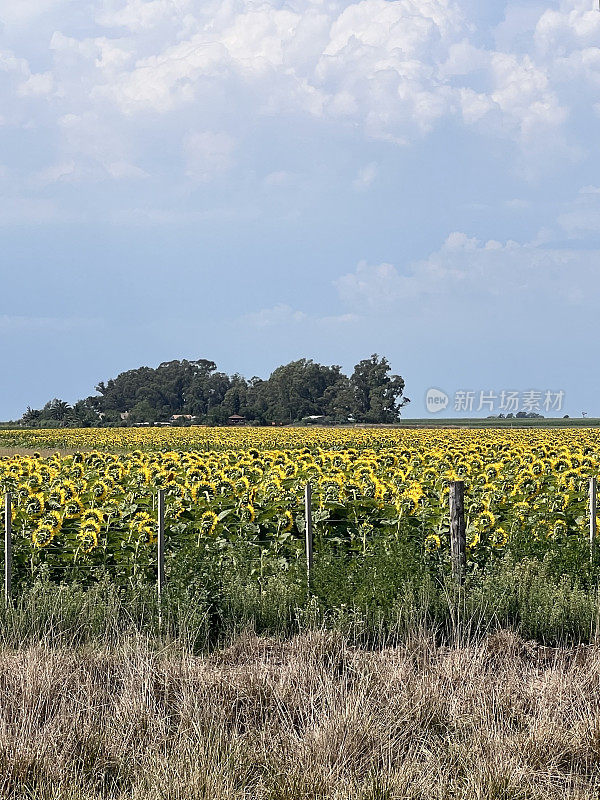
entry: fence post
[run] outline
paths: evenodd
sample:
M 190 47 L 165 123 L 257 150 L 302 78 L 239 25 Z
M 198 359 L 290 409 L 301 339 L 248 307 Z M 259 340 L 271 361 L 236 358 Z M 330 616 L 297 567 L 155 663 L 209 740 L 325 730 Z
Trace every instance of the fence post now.
M 593 559 L 597 529 L 596 519 L 597 509 L 597 478 L 594 476 L 590 478 L 589 485 L 589 536 L 590 560 L 594 560 Z
M 165 489 L 158 489 L 158 507 L 157 511 L 158 521 L 158 561 L 157 584 L 158 597 L 161 598 L 165 583 L 164 562 L 164 544 L 165 532 L 164 528 L 165 510 Z
M 4 588 L 5 602 L 7 605 L 10 601 L 12 585 L 12 501 L 11 492 L 5 493 L 5 505 L 4 509 L 5 517 L 5 534 L 4 569 Z
M 310 591 L 312 581 L 313 559 L 313 529 L 312 506 L 312 488 L 310 483 L 307 483 L 305 489 L 305 538 L 306 560 L 307 584 Z
M 461 580 L 464 576 L 466 568 L 466 532 L 464 508 L 464 481 L 453 481 L 450 485 L 449 501 L 450 509 L 450 537 L 452 564 L 452 573 L 454 578 Z

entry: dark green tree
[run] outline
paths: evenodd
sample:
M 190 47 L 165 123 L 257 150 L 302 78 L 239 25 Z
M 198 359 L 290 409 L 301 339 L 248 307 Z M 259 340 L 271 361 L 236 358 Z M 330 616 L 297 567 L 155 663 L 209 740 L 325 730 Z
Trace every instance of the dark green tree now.
M 350 379 L 350 384 L 354 403 L 353 414 L 358 421 L 377 423 L 390 423 L 397 422 L 400 417 L 400 409 L 409 402 L 409 398 L 403 398 L 405 383 L 402 377 L 394 374 L 390 374 L 391 368 L 386 358 L 374 354 L 368 359 L 364 359 L 357 364 Z
M 42 415 L 47 419 L 53 420 L 57 422 L 65 423 L 67 420 L 72 410 L 70 405 L 66 401 L 56 398 L 47 403 L 42 411 Z
M 350 418 L 365 422 L 384 423 L 397 421 L 401 407 L 409 401 L 403 397 L 404 381 L 400 376 L 391 374 L 388 360 L 375 355 L 356 364 L 352 377 L 348 378 L 337 365 L 326 366 L 305 357 L 276 368 L 267 380 L 256 377 L 247 380 L 239 374 L 231 376 L 217 370 L 215 362 L 206 359 L 169 361 L 161 363 L 157 368 L 144 367 L 120 373 L 116 378 L 97 384 L 98 395 L 78 401 L 72 408 L 64 401 L 55 399 L 46 404 L 42 410 L 27 408 L 21 423 L 30 426 L 67 426 L 118 425 L 169 420 L 172 415 L 192 415 L 199 421 L 210 424 L 225 424 L 231 415 L 238 414 L 255 423 L 294 423 L 311 416 L 323 416 L 334 422 L 344 422 Z
M 262 383 L 258 394 L 264 409 L 263 415 L 270 421 L 290 423 L 312 415 L 326 415 L 328 408 L 327 390 L 339 381 L 342 369 L 338 366 L 325 366 L 304 358 L 276 368 L 267 381 Z

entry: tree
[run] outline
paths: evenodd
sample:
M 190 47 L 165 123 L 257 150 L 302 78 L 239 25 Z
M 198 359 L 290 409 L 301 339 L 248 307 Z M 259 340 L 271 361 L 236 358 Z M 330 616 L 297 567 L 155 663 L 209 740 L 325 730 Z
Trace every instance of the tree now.
M 267 381 L 261 384 L 259 395 L 264 407 L 264 415 L 271 421 L 291 423 L 309 415 L 326 415 L 328 402 L 327 390 L 339 381 L 342 369 L 338 366 L 325 366 L 304 358 L 279 367 L 273 372 Z
M 142 367 L 119 374 L 115 379 L 99 383 L 96 388 L 101 396 L 98 400 L 99 410 L 106 412 L 130 412 L 137 421 L 164 420 L 177 413 L 195 413 L 206 414 L 210 403 L 211 387 L 206 387 L 207 382 L 216 369 L 216 363 L 206 359 L 191 361 L 183 359 L 162 362 L 157 368 Z M 152 409 L 149 419 L 139 419 L 150 410 Z
M 34 426 L 40 420 L 42 412 L 40 410 L 32 409 L 29 405 L 26 411 L 23 415 L 21 419 L 21 424 L 28 426 Z
M 231 376 L 217 370 L 216 362 L 206 359 L 165 361 L 155 368 L 145 366 L 124 372 L 96 387 L 99 394 L 79 401 L 72 408 L 64 401 L 54 398 L 40 411 L 28 407 L 22 419 L 23 425 L 70 426 L 115 425 L 168 420 L 174 414 L 190 414 L 209 424 L 225 424 L 231 415 L 239 414 L 258 424 L 271 422 L 294 423 L 310 416 L 324 416 L 341 423 L 353 416 L 358 420 L 376 423 L 395 422 L 403 405 L 409 401 L 403 397 L 404 381 L 400 376 L 390 374 L 389 362 L 375 354 L 356 365 L 349 379 L 338 365 L 327 366 L 305 358 L 290 362 L 275 369 L 267 380 L 256 377 L 247 380 L 237 373 Z
M 42 414 L 45 418 L 59 422 L 65 422 L 71 410 L 71 406 L 66 402 L 60 399 L 56 398 L 47 403 L 44 407 Z
M 218 414 L 216 408 L 221 405 L 230 386 L 230 379 L 225 373 L 217 372 L 214 362 L 204 361 L 202 367 L 195 371 L 186 394 L 185 410 L 189 413 L 202 417 Z
M 324 393 L 325 409 L 325 414 L 334 420 L 340 422 L 345 422 L 355 414 L 355 402 L 353 390 L 350 379 L 345 374 L 340 374 L 336 382 L 329 386 Z
M 92 427 L 98 424 L 98 413 L 95 409 L 89 398 L 77 401 L 73 407 L 70 416 L 74 424 L 78 427 Z
M 410 402 L 407 397 L 402 399 L 405 383 L 401 376 L 390 373 L 391 368 L 386 358 L 373 354 L 370 359 L 364 359 L 357 364 L 350 379 L 351 394 L 354 404 L 353 413 L 356 419 L 360 421 L 376 423 L 392 423 L 398 421 L 401 407 Z
M 224 396 L 223 401 L 224 411 L 228 417 L 236 414 L 248 417 L 248 383 L 240 374 L 234 374 L 230 379 L 230 384 Z

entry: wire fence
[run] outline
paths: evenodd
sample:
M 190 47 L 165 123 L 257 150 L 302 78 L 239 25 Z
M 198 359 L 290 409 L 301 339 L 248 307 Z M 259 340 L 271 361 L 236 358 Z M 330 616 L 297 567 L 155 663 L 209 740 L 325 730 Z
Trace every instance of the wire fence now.
M 94 564 L 88 564 L 74 561 L 68 564 L 54 563 L 37 566 L 51 574 L 59 573 L 77 576 L 83 573 L 100 575 L 109 573 L 115 577 L 122 575 L 129 579 L 138 567 L 140 572 L 150 568 L 155 574 L 157 592 L 160 598 L 167 584 L 167 575 L 165 569 L 165 555 L 167 551 L 166 490 L 160 489 L 151 497 L 157 532 L 155 553 L 143 564 L 122 566 L 110 560 Z M 296 562 L 302 563 L 308 590 L 312 587 L 315 553 L 315 539 L 322 527 L 331 525 L 366 526 L 373 528 L 376 521 L 372 516 L 353 514 L 347 517 L 329 517 L 319 520 L 319 508 L 314 508 L 312 486 L 308 482 L 305 487 L 302 508 L 303 526 L 303 539 L 296 551 Z M 465 577 L 467 562 L 465 503 L 465 481 L 452 481 L 449 486 L 448 499 L 449 525 L 449 550 L 453 577 L 461 582 Z M 11 492 L 6 492 L 4 498 L 3 586 L 5 601 L 9 601 L 13 593 L 13 540 L 12 517 L 13 500 Z M 589 554 L 592 562 L 596 548 L 598 503 L 597 478 L 592 476 L 589 480 L 588 494 Z M 330 551 L 322 556 L 329 561 L 344 561 L 368 558 L 365 547 L 362 552 L 355 547 L 347 552 L 339 553 Z M 245 556 L 245 563 L 264 567 L 264 552 L 254 557 Z

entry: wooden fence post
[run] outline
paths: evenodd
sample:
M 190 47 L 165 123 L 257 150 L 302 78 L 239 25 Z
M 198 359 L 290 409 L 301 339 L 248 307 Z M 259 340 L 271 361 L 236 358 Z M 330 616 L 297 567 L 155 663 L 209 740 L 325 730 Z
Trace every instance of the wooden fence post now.
M 5 515 L 4 568 L 4 588 L 5 601 L 6 605 L 10 602 L 12 586 L 12 501 L 11 492 L 5 493 L 5 504 L 4 511 Z
M 312 507 L 312 488 L 310 483 L 307 483 L 305 489 L 305 538 L 306 560 L 307 585 L 310 590 L 312 581 L 313 559 L 313 530 Z
M 158 549 L 158 561 L 157 584 L 158 597 L 161 598 L 165 583 L 164 561 L 165 515 L 165 489 L 159 489 L 158 492 Z
M 466 532 L 464 506 L 464 481 L 453 481 L 450 485 L 449 501 L 450 509 L 450 537 L 452 564 L 452 573 L 454 578 L 461 580 L 464 576 L 466 568 Z
M 597 478 L 594 476 L 590 478 L 589 485 L 589 536 L 590 560 L 593 559 L 597 529 L 596 519 L 597 509 Z

